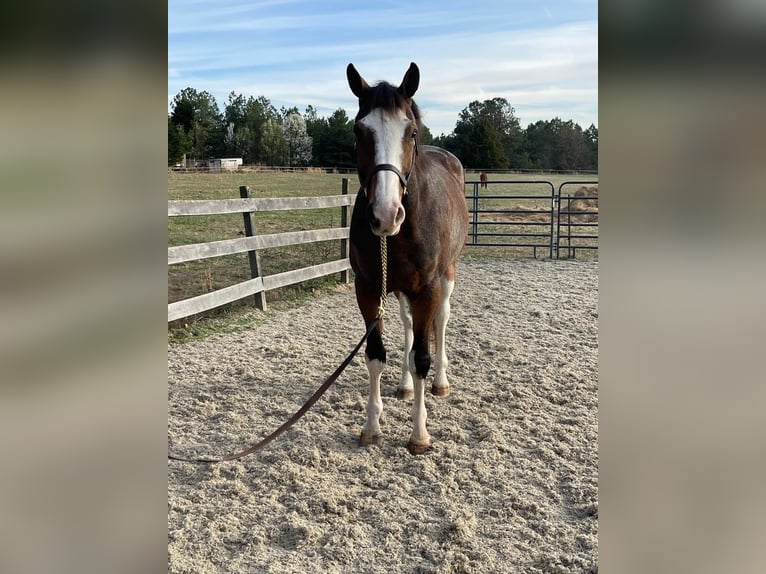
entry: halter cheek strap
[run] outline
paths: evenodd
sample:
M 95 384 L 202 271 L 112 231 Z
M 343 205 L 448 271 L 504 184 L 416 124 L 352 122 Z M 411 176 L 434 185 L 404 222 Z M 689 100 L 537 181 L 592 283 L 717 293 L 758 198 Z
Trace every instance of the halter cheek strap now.
M 401 172 L 397 167 L 392 164 L 377 164 L 369 174 L 366 179 L 363 187 L 366 193 L 375 174 L 381 171 L 391 171 L 397 175 L 403 188 L 406 190 L 407 184 L 407 178 Z

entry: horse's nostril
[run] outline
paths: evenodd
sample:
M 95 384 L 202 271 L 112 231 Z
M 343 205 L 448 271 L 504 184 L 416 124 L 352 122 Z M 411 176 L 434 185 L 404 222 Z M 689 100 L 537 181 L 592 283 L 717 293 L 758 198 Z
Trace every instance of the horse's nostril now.
M 405 211 L 403 206 L 399 206 L 396 213 L 395 222 L 396 225 L 400 225 L 403 221 L 405 217 Z

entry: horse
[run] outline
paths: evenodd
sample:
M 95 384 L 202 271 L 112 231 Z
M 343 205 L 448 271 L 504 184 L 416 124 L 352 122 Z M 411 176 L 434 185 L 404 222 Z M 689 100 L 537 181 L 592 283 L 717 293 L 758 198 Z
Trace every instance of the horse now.
M 396 391 L 396 398 L 413 400 L 411 412 L 413 427 L 407 447 L 414 456 L 431 449 L 431 439 L 426 427 L 427 415 L 424 396 L 424 382 L 431 366 L 430 341 L 435 330 L 435 373 L 431 391 L 436 396 L 447 396 L 451 392 L 445 371 L 448 364 L 445 346 L 446 325 L 450 314 L 450 297 L 454 287 L 457 260 L 463 248 L 468 231 L 468 213 L 464 193 L 465 172 L 459 160 L 445 149 L 421 144 L 423 126 L 420 110 L 412 98 L 419 86 L 420 71 L 413 61 L 397 88 L 385 81 L 369 86 L 352 64 L 347 67 L 348 85 L 360 104 L 353 125 L 360 188 L 355 199 L 350 228 L 350 263 L 355 275 L 354 285 L 357 303 L 368 330 L 378 316 L 379 306 L 392 291 L 396 296 L 404 329 L 404 345 L 401 378 Z M 380 415 L 383 409 L 380 391 L 381 376 L 386 360 L 386 350 L 382 342 L 383 316 L 367 338 L 365 361 L 369 376 L 367 418 L 360 435 L 360 443 L 364 446 L 381 443 Z M 386 294 L 381 293 L 383 283 L 381 237 L 387 244 Z
M 481 172 L 480 175 L 480 187 L 486 189 L 487 187 L 488 176 L 486 172 Z

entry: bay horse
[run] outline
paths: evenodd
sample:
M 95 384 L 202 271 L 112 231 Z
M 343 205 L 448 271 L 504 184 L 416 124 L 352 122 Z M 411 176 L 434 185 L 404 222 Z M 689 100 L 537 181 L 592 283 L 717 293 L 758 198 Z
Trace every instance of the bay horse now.
M 416 64 L 412 62 L 398 87 L 382 81 L 370 87 L 351 63 L 347 68 L 347 81 L 352 92 L 358 99 L 359 109 L 354 122 L 357 169 L 361 187 L 356 196 L 350 228 L 350 262 L 355 275 L 356 299 L 367 328 L 377 318 L 383 280 L 382 271 L 381 236 L 387 243 L 387 293 L 393 292 L 397 298 L 404 331 L 402 373 L 396 394 L 397 398 L 412 399 L 413 429 L 407 447 L 412 454 L 422 454 L 430 448 L 431 440 L 426 425 L 424 382 L 431 366 L 430 339 L 435 330 L 435 375 L 431 393 L 444 397 L 451 391 L 446 376 L 447 358 L 445 344 L 446 325 L 450 314 L 450 298 L 454 285 L 457 261 L 468 233 L 468 213 L 465 199 L 463 166 L 454 155 L 445 150 L 420 143 L 423 126 L 419 109 L 412 98 L 419 86 L 420 73 Z M 367 408 L 367 419 L 361 431 L 361 445 L 379 444 L 382 436 L 379 420 L 383 407 L 380 392 L 380 379 L 386 360 L 386 350 L 382 342 L 383 321 L 383 316 L 368 337 L 365 355 L 370 387 Z

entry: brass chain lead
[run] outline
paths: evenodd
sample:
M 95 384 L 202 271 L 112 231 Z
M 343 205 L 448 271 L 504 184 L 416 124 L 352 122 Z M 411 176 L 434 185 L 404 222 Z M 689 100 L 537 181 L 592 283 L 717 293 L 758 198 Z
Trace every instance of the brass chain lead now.
M 387 298 L 387 240 L 385 236 L 381 236 L 381 254 L 382 276 L 381 294 L 378 312 L 378 317 L 382 318 L 385 313 L 385 306 Z

